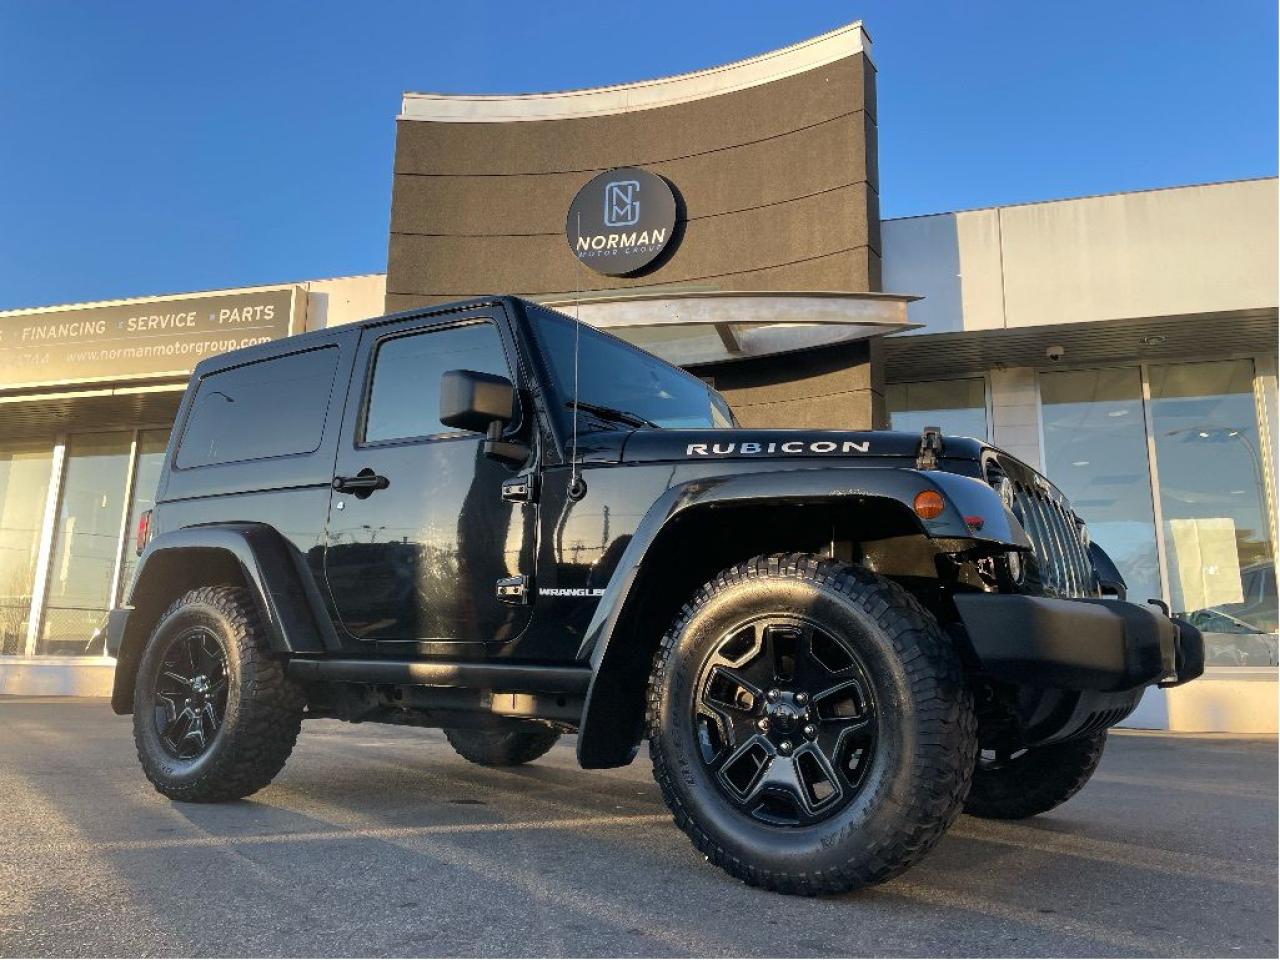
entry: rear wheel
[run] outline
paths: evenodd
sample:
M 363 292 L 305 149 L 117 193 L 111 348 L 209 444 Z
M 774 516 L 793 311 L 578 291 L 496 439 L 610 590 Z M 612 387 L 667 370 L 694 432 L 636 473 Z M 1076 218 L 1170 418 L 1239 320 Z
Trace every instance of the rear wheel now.
M 226 585 L 196 589 L 182 596 L 161 617 L 142 656 L 135 684 L 133 727 L 138 756 L 148 778 L 159 792 L 177 801 L 214 802 L 243 798 L 266 786 L 284 766 L 299 733 L 305 701 L 301 690 L 285 676 L 283 663 L 272 657 L 263 639 L 254 603 L 243 588 Z
M 549 751 L 559 738 L 559 732 L 547 727 L 531 724 L 514 724 L 495 729 L 445 728 L 444 733 L 454 750 L 464 758 L 479 765 L 496 767 L 521 765 L 534 761 Z
M 1068 801 L 1089 781 L 1101 759 L 1108 734 L 1104 731 L 1094 735 L 1019 751 L 982 750 L 976 762 L 970 792 L 965 804 L 965 812 L 975 816 L 994 819 L 1022 819 L 1046 812 Z
M 748 883 L 787 893 L 836 893 L 892 877 L 926 854 L 958 814 L 973 766 L 976 724 L 959 659 L 932 616 L 898 586 L 865 570 L 806 555 L 761 557 L 723 572 L 690 601 L 661 642 L 650 683 L 648 722 L 653 771 L 676 821 L 711 862 Z

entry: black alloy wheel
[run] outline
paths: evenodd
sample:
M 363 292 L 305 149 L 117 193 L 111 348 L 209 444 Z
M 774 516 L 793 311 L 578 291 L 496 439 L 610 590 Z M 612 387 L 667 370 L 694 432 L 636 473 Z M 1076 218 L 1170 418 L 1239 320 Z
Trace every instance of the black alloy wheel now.
M 962 665 L 952 640 L 919 601 L 897 584 L 863 568 L 812 555 L 792 553 L 756 557 L 721 571 L 683 605 L 656 650 L 648 688 L 646 716 L 654 775 L 675 822 L 710 862 L 749 884 L 795 894 L 838 893 L 894 877 L 926 854 L 958 814 L 976 764 L 976 720 Z
M 874 695 L 863 664 L 845 641 L 799 617 L 769 616 L 739 625 L 723 634 L 704 663 L 693 705 L 693 720 L 702 761 L 729 802 L 743 814 L 773 826 L 809 826 L 828 819 L 857 797 L 875 753 L 878 725 Z
M 228 665 L 226 651 L 220 639 L 209 629 L 197 625 L 174 637 L 164 654 L 161 666 L 156 678 L 153 713 L 156 732 L 163 748 L 174 758 L 185 761 L 196 759 L 206 752 L 216 736 L 225 717 L 228 695 Z
M 134 679 L 134 740 L 145 775 L 162 795 L 182 802 L 219 802 L 241 799 L 265 787 L 283 767 L 295 743 L 306 706 L 306 691 L 286 674 L 284 661 L 272 651 L 252 595 L 241 585 L 219 584 L 196 587 L 177 597 L 156 622 L 141 654 Z

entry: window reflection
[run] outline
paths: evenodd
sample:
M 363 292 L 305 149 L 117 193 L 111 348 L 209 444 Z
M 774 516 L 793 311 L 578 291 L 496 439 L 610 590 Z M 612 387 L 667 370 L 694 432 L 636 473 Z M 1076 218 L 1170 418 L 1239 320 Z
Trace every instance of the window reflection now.
M 980 439 L 988 439 L 985 380 L 979 377 L 953 380 L 889 384 L 886 391 L 886 398 L 892 429 L 918 434 L 925 426 L 938 426 L 945 435 L 974 437 Z
M 487 321 L 464 326 L 400 336 L 388 340 L 378 347 L 364 433 L 364 442 L 371 443 L 424 437 L 457 432 L 439 421 L 440 390 L 444 373 L 453 370 L 467 370 L 511 378 L 497 327 Z
M 1152 423 L 1159 475 L 1171 606 L 1205 632 L 1207 662 L 1223 665 L 1274 665 L 1277 661 L 1277 609 L 1273 550 L 1270 538 L 1250 360 L 1151 366 L 1150 370 Z
M 564 401 L 576 398 L 580 401 L 625 412 L 662 428 L 726 428 L 734 425 L 732 414 L 723 398 L 700 379 L 587 324 L 577 325 L 572 319 L 551 311 L 537 311 L 535 328 L 543 353 Z M 619 422 L 583 410 L 578 422 L 581 430 L 616 429 Z M 569 423 L 567 409 L 563 419 Z
M 165 429 L 139 431 L 135 471 L 132 489 L 130 512 L 125 530 L 125 543 L 120 581 L 121 601 L 126 596 L 138 559 L 134 544 L 134 537 L 141 514 L 154 507 L 156 493 L 170 431 Z
M 1076 512 L 1086 520 L 1093 540 L 1110 555 L 1127 583 L 1129 597 L 1139 602 L 1162 596 L 1142 398 L 1141 371 L 1136 367 L 1042 373 L 1040 380 L 1045 460 L 1047 475 L 1069 497 Z
M 0 445 L 0 654 L 24 654 L 39 545 L 40 533 L 51 470 L 53 443 L 51 439 L 43 442 L 17 442 Z
M 70 437 L 50 565 L 48 591 L 37 654 L 74 655 L 85 654 L 87 642 L 104 617 L 111 601 L 111 588 L 119 548 L 125 486 L 132 436 L 131 431 Z

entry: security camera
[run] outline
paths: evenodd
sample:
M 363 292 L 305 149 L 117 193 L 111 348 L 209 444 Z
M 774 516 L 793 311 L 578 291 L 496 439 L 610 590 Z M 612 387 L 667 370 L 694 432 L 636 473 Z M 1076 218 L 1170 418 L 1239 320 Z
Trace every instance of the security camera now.
M 1053 345 L 1046 348 L 1045 354 L 1048 359 L 1054 362 L 1060 361 L 1066 353 L 1066 348 L 1061 345 Z

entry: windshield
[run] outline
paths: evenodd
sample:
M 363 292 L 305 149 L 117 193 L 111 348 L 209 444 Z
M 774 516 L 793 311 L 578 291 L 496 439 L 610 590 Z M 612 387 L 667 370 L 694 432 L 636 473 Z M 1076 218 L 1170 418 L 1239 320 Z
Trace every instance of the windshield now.
M 594 427 L 601 429 L 647 426 L 665 428 L 725 428 L 734 426 L 732 414 L 724 399 L 700 379 L 584 323 L 579 328 L 578 405 L 580 429 Z M 567 408 L 573 407 L 575 321 L 552 311 L 530 311 L 544 356 Z

